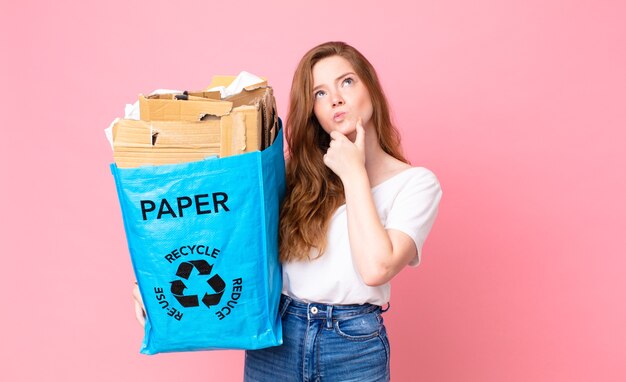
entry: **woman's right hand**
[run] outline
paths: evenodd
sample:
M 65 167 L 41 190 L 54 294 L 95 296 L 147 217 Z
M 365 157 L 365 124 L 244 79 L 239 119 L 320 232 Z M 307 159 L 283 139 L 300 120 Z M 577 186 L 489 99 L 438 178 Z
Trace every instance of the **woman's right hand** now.
M 146 315 L 145 308 L 139 289 L 137 283 L 135 283 L 132 293 L 135 307 L 135 312 L 137 321 L 141 324 L 142 327 L 145 326 L 145 319 Z

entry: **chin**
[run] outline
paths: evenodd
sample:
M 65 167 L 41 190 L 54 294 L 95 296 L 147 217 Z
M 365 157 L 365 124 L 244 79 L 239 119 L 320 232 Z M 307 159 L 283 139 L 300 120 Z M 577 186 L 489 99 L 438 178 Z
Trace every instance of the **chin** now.
M 338 124 L 335 129 L 336 130 L 347 136 L 348 135 L 356 132 L 356 127 L 354 122 L 350 121 L 342 121 L 344 122 Z
M 356 129 L 349 129 L 351 130 L 343 131 L 341 133 L 353 142 L 355 141 L 356 137 Z
M 353 127 L 352 129 L 348 128 L 347 128 L 338 127 L 331 130 L 332 131 L 336 131 L 342 134 L 347 137 L 355 134 L 356 131 Z M 329 133 L 330 135 L 330 132 Z

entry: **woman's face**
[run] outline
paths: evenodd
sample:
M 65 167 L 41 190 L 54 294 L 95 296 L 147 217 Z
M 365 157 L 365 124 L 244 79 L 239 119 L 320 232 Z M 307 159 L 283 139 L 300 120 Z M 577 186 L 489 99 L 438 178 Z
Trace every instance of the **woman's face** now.
M 330 56 L 319 61 L 312 67 L 313 83 L 313 97 L 314 105 L 313 112 L 323 128 L 327 133 L 336 130 L 354 140 L 356 120 L 360 117 L 365 128 L 369 125 L 373 110 L 371 99 L 368 90 L 355 72 L 350 62 L 340 56 Z

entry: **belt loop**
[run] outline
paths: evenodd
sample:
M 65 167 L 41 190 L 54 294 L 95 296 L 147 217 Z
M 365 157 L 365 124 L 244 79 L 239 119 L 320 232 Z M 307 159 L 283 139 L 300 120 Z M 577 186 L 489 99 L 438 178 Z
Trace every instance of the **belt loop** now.
M 332 305 L 328 305 L 327 310 L 327 315 L 326 326 L 328 329 L 332 329 L 332 317 L 333 307 Z
M 383 309 L 381 306 L 381 313 L 387 312 L 390 308 L 390 302 L 387 302 L 387 307 Z
M 282 295 L 283 297 L 282 306 L 279 313 L 281 318 L 282 317 L 283 317 L 286 311 L 293 299 L 286 295 Z

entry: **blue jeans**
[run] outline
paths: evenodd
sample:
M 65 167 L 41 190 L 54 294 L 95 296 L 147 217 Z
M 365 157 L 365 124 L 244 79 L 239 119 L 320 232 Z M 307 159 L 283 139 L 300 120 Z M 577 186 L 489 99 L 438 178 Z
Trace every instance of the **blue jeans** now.
M 308 303 L 282 295 L 279 310 L 282 318 L 283 332 L 283 345 L 257 350 L 247 350 L 245 357 L 244 382 L 294 382 L 353 381 L 357 382 L 380 381 L 390 381 L 390 348 L 382 316 L 383 311 L 380 306 L 368 304 L 360 305 L 328 305 L 316 303 Z

